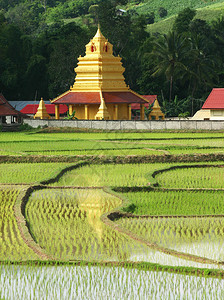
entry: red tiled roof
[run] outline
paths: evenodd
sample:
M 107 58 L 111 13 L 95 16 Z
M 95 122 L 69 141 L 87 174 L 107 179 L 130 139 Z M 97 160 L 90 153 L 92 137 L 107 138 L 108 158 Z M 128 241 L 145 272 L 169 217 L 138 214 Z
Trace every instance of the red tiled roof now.
M 144 106 L 148 108 L 150 103 L 150 105 L 153 104 L 157 97 L 157 95 L 144 95 L 141 97 L 143 97 L 150 102 L 148 103 L 143 104 L 146 105 Z M 140 104 L 136 103 L 133 103 L 131 107 L 133 108 L 131 109 L 140 109 Z
M 202 109 L 224 109 L 224 88 L 213 88 L 212 92 L 210 94 L 206 100 L 203 106 L 202 105 Z
M 19 111 L 15 110 L 8 102 L 2 94 L 0 94 L 0 116 L 11 116 L 22 115 Z
M 22 113 L 27 114 L 36 114 L 39 104 L 29 104 L 25 106 L 21 111 Z M 55 106 L 51 104 L 45 104 L 46 108 L 48 114 L 55 114 Z M 59 113 L 62 114 L 66 113 L 68 111 L 68 107 L 65 105 L 60 105 L 59 108 Z
M 63 94 L 57 98 L 58 99 L 53 102 L 55 104 L 99 104 L 101 103 L 100 98 L 100 93 L 98 92 L 73 92 L 69 91 L 68 93 Z
M 56 104 L 87 104 L 99 104 L 101 103 L 100 96 L 100 92 L 75 92 L 69 91 L 69 92 L 62 95 L 57 98 L 53 103 Z M 103 97 L 105 101 L 105 103 L 111 103 L 115 104 L 120 103 L 146 103 L 146 101 L 136 94 L 130 91 L 127 92 L 102 92 Z
M 146 103 L 146 101 L 136 94 L 132 92 L 104 92 L 102 93 L 105 100 L 105 103 L 115 103 L 113 104 L 120 103 Z

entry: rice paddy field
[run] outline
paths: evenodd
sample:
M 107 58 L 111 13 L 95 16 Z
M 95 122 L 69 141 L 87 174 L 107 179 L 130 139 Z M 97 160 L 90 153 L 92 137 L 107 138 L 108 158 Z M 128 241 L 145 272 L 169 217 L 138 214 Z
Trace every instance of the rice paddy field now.
M 26 132 L 0 133 L 0 299 L 222 299 L 224 286 L 224 153 L 224 132 L 69 132 L 36 130 Z

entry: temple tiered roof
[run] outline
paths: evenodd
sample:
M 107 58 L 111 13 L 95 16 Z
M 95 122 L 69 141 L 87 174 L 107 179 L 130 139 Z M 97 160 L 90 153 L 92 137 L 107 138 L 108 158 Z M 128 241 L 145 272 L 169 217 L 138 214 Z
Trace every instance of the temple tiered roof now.
M 78 66 L 75 68 L 76 76 L 74 84 L 71 89 L 53 100 L 52 103 L 57 104 L 101 104 L 100 91 L 102 91 L 102 95 L 106 104 L 109 103 L 148 103 L 148 101 L 143 97 L 134 92 L 126 85 L 123 73 L 125 70 L 121 62 L 121 57 L 115 57 L 113 54 L 113 47 L 103 35 L 101 31 L 99 27 L 96 34 L 86 46 L 86 55 L 78 58 Z

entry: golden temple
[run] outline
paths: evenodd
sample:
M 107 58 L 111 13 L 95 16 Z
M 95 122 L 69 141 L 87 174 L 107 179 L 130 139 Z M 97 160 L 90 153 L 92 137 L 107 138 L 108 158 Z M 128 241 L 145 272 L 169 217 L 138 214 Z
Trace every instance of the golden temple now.
M 75 69 L 76 75 L 75 81 L 72 87 L 68 91 L 54 99 L 52 102 L 55 106 L 55 118 L 59 120 L 59 104 L 68 104 L 70 115 L 75 109 L 75 117 L 79 119 L 83 119 L 87 120 L 91 119 L 104 120 L 131 120 L 132 115 L 131 108 L 132 104 L 138 104 L 140 107 L 140 119 L 144 121 L 144 111 L 145 105 L 149 103 L 147 99 L 131 90 L 126 84 L 123 74 L 125 70 L 121 62 L 121 57 L 115 57 L 113 54 L 113 47 L 103 35 L 99 27 L 96 34 L 86 46 L 86 55 L 78 58 L 78 65 Z

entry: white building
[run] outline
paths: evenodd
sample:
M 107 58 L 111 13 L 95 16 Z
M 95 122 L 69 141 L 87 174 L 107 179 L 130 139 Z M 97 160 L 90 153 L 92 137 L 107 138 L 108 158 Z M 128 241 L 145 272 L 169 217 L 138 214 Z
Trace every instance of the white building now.
M 201 110 L 197 111 L 191 120 L 224 120 L 224 88 L 213 88 L 212 92 L 210 94 L 203 105 Z

